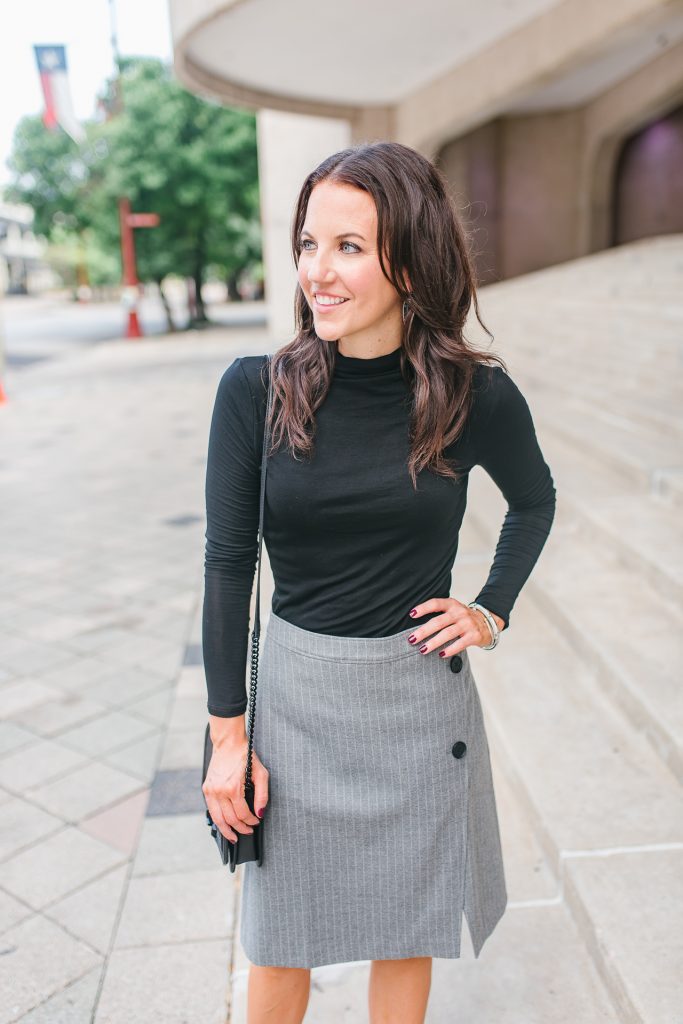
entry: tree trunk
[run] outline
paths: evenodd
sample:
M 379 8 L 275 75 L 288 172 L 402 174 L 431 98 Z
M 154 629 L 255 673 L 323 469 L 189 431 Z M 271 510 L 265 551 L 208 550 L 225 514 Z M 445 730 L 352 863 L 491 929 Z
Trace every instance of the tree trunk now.
M 206 323 L 208 320 L 201 290 L 202 284 L 202 273 L 203 267 L 200 259 L 198 258 L 193 275 L 195 291 L 196 317 L 195 319 L 197 323 Z
M 168 333 L 173 333 L 177 330 L 176 325 L 173 319 L 170 305 L 167 296 L 164 291 L 162 280 L 158 280 L 157 283 L 160 296 L 167 320 Z
M 191 325 L 196 319 L 195 286 L 194 280 L 190 277 L 186 277 L 185 280 L 187 292 L 188 320 L 188 324 Z
M 239 272 L 234 272 L 231 274 L 227 275 L 225 282 L 226 283 L 227 295 L 229 301 L 240 301 L 242 297 L 238 289 Z

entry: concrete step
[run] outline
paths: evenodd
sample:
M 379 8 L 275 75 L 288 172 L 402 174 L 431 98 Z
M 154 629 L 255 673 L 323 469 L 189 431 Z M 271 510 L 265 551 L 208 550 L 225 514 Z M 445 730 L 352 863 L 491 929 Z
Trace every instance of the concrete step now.
M 485 322 L 495 333 L 499 323 L 504 326 L 504 343 L 493 347 L 503 355 L 514 378 L 532 398 L 536 421 L 546 430 L 562 434 L 582 454 L 591 450 L 607 467 L 614 466 L 639 487 L 667 494 L 680 504 L 680 490 L 669 476 L 681 474 L 681 441 L 683 437 L 681 370 L 683 351 L 683 234 L 630 244 L 483 288 L 481 294 Z M 489 346 L 476 322 L 472 324 L 473 338 Z
M 547 619 L 551 620 L 594 674 L 594 684 L 622 711 L 676 777 L 683 780 L 683 707 L 678 670 L 683 652 L 680 636 L 683 616 L 680 607 L 661 596 L 643 574 L 622 563 L 617 553 L 593 534 L 588 523 L 579 521 L 571 508 L 565 507 L 560 495 L 552 531 L 525 587 L 541 602 Z M 490 550 L 494 549 L 507 504 L 487 474 L 476 470 L 470 476 L 467 514 L 477 525 Z
M 623 1022 L 657 1022 L 678 1019 L 669 1012 L 677 1000 L 675 950 L 680 947 L 677 902 L 683 876 L 683 817 L 679 784 L 629 719 L 608 700 L 597 683 L 595 670 L 580 650 L 566 640 L 527 590 L 515 606 L 515 619 L 494 653 L 470 649 L 471 662 L 482 700 L 491 740 L 505 766 L 506 776 L 561 883 L 561 895 L 617 1008 L 614 1019 Z M 471 560 L 460 569 L 459 589 L 468 593 L 481 577 L 481 569 Z
M 655 475 L 655 483 L 657 494 L 671 506 L 676 511 L 683 509 L 683 468 L 679 469 L 661 470 Z
M 571 386 L 578 394 L 599 396 L 601 405 L 612 401 L 612 394 L 632 397 L 633 403 L 650 405 L 649 399 L 655 397 L 661 386 L 664 396 L 675 396 L 680 386 L 679 379 L 683 317 L 680 313 L 674 322 L 649 320 L 641 325 L 634 323 L 628 311 L 611 308 L 597 315 L 586 309 L 579 317 L 573 308 L 554 299 L 545 305 L 535 297 L 532 309 L 525 312 L 508 303 L 505 311 L 516 319 L 506 333 L 507 344 L 502 353 L 507 362 L 513 362 L 528 373 L 537 375 L 545 386 Z M 559 315 L 563 319 L 553 325 L 550 337 L 547 329 L 538 330 L 540 318 Z M 631 407 L 629 414 L 637 414 L 638 410 Z
M 589 452 L 583 452 L 579 458 L 573 445 L 548 431 L 543 431 L 543 451 L 554 475 L 560 501 L 567 513 L 589 527 L 590 533 L 600 545 L 614 551 L 625 565 L 642 576 L 667 600 L 683 603 L 683 551 L 681 545 L 680 511 L 664 495 L 635 493 L 630 487 L 624 488 L 622 475 L 617 470 L 606 467 Z
M 570 363 L 565 359 L 553 358 L 553 372 L 537 372 L 532 361 L 520 363 L 517 349 L 517 363 L 524 387 L 535 395 L 542 393 L 548 398 L 552 397 L 552 403 L 556 409 L 562 409 L 573 402 L 582 405 L 585 411 L 593 414 L 601 420 L 634 432 L 641 428 L 654 437 L 683 439 L 683 419 L 680 414 L 683 396 L 678 372 L 666 373 L 657 365 L 652 368 L 653 379 L 649 389 L 642 373 L 634 384 L 619 378 L 615 379 L 612 358 L 607 359 L 607 373 L 604 378 L 597 375 L 592 364 L 588 375 L 580 356 Z
M 682 1020 L 680 986 L 673 981 L 683 975 L 683 956 L 680 922 L 670 908 L 683 905 L 683 844 L 673 844 L 609 851 L 599 857 L 570 856 L 565 860 L 564 891 L 585 941 L 618 1009 L 617 1021 L 657 1024 Z
M 610 499 L 596 500 L 590 508 L 568 498 L 566 503 L 572 505 L 581 519 L 582 533 L 605 550 L 611 550 L 631 574 L 644 579 L 662 600 L 679 606 L 683 605 L 683 550 L 680 512 L 674 510 L 662 497 L 616 496 Z
M 615 469 L 644 492 L 656 491 L 656 476 L 660 471 L 681 467 L 681 441 L 673 432 L 663 436 L 639 423 L 628 423 L 625 419 L 617 422 L 614 416 L 601 415 L 598 411 L 589 409 L 579 399 L 566 399 L 559 403 L 556 396 L 534 392 L 529 401 L 533 408 L 534 420 L 538 431 L 559 436 L 574 445 L 579 459 L 587 450 L 606 467 Z

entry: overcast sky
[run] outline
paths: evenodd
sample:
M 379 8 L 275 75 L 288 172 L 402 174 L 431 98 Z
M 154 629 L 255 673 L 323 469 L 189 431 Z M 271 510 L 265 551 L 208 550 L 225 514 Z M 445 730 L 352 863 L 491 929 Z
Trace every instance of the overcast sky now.
M 83 119 L 94 116 L 97 93 L 112 70 L 110 0 L 15 0 L 3 3 L 0 12 L 0 184 L 8 182 L 9 174 L 6 165 L 16 124 L 24 115 L 41 113 L 43 108 L 41 88 L 33 50 L 33 44 L 62 44 L 66 46 L 68 73 L 76 116 Z M 151 55 L 170 60 L 172 53 L 167 0 L 115 0 L 116 17 L 119 48 L 122 55 Z

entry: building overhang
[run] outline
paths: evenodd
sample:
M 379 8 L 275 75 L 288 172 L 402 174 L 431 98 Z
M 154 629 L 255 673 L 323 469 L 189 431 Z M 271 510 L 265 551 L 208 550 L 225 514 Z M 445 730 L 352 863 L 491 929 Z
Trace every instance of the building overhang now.
M 360 134 L 370 125 L 381 125 L 382 133 L 428 152 L 447 139 L 496 116 L 566 109 L 583 104 L 683 39 L 683 12 L 678 0 L 632 0 L 627 4 L 596 5 L 590 0 L 481 0 L 475 6 L 465 0 L 425 0 L 397 5 L 395 0 L 344 0 L 344 4 L 310 4 L 309 0 L 169 0 L 176 75 L 189 89 L 236 106 L 348 119 Z

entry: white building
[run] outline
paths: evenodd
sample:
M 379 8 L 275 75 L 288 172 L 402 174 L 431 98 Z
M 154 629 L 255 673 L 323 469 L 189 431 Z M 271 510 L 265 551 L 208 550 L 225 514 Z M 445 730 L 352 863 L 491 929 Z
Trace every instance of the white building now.
M 0 294 L 26 294 L 40 290 L 51 285 L 53 276 L 45 261 L 46 241 L 41 237 L 36 237 L 33 231 L 34 212 L 28 205 L 0 203 Z

